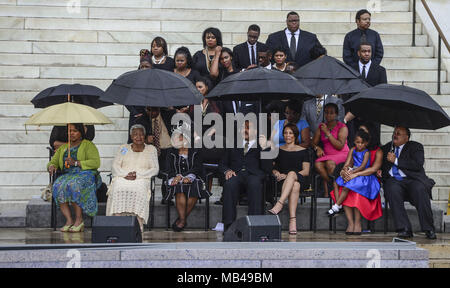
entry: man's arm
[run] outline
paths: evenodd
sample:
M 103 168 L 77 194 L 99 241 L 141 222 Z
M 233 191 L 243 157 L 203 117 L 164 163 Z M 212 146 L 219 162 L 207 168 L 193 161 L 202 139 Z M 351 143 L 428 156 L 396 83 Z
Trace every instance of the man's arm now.
M 403 154 L 399 154 L 401 159 L 397 159 L 398 167 L 399 169 L 404 170 L 419 171 L 423 169 L 424 161 L 424 150 L 423 145 L 417 142 L 412 142 L 408 144 L 407 151 L 402 151 L 401 153 L 405 152 L 406 153 L 405 157 L 401 157 L 402 155 Z

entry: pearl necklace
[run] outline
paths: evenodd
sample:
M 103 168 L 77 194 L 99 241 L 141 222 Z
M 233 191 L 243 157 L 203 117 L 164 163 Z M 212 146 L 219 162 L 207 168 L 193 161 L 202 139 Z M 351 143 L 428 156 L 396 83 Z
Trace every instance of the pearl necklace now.
M 160 60 L 156 60 L 155 56 L 153 54 L 152 59 L 153 63 L 156 64 L 160 64 L 165 60 L 166 56 L 164 55 Z

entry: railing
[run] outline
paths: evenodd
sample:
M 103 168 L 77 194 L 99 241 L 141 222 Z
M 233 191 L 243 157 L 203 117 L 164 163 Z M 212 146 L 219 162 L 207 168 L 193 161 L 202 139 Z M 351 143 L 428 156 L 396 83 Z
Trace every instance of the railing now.
M 422 3 L 429 16 L 435 27 L 438 33 L 438 81 L 437 94 L 440 95 L 441 93 L 441 64 L 442 60 L 441 49 L 441 42 L 443 41 L 449 53 L 450 53 L 450 46 L 446 38 L 437 22 L 425 0 L 421 0 Z M 416 46 L 415 43 L 415 35 L 416 13 L 416 0 L 413 0 L 413 15 L 412 38 L 412 46 Z

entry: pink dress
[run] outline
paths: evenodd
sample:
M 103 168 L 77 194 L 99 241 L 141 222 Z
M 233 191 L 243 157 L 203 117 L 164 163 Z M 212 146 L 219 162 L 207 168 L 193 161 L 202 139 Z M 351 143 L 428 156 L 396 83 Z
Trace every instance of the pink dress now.
M 324 150 L 325 155 L 317 159 L 316 158 L 316 162 L 323 162 L 329 160 L 331 160 L 338 164 L 345 162 L 349 151 L 349 148 L 347 144 L 347 139 L 344 146 L 341 150 L 336 150 L 322 130 L 320 130 L 321 136 L 321 140 L 323 144 Z M 347 126 L 343 123 L 338 121 L 336 125 L 330 132 L 336 140 L 337 140 L 340 129 Z M 320 127 L 323 123 L 318 126 Z

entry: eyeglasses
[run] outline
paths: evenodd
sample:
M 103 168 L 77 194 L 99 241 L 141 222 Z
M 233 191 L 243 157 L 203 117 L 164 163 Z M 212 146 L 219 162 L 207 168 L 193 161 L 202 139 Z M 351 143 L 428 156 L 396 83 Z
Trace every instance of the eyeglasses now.
M 292 23 L 297 23 L 300 21 L 295 19 L 294 19 L 292 20 L 287 20 L 287 22 Z

